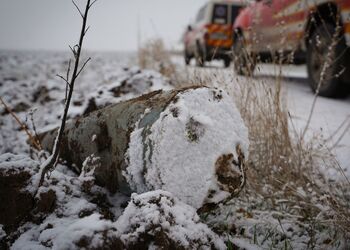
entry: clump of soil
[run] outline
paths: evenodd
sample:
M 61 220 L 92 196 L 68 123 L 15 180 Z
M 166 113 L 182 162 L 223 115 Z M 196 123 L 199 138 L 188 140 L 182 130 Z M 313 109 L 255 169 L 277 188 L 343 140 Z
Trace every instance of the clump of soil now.
M 151 245 L 157 249 L 227 249 L 224 242 L 213 232 L 205 224 L 201 223 L 199 217 L 194 208 L 181 202 L 170 193 L 159 190 L 138 195 L 134 194 L 129 204 L 122 215 L 116 223 L 118 230 L 118 236 L 126 249 L 148 249 Z
M 38 163 L 27 157 L 10 154 L 5 154 L 0 156 L 0 222 L 4 227 L 3 229 L 7 232 L 12 232 L 19 226 L 21 222 L 30 216 L 30 213 L 34 206 L 34 199 L 32 193 L 27 188 L 27 186 L 30 182 L 32 176 L 38 169 Z
M 198 142 L 200 138 L 204 135 L 205 131 L 205 127 L 201 123 L 197 121 L 196 121 L 192 116 L 186 125 L 186 130 L 188 139 L 192 142 Z

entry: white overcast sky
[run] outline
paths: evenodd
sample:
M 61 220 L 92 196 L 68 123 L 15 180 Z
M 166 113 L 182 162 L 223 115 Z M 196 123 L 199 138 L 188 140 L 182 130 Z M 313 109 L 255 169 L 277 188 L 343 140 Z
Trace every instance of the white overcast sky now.
M 85 48 L 91 50 L 128 51 L 137 49 L 137 36 L 139 27 L 142 42 L 151 37 L 161 37 L 169 46 L 174 46 L 178 43 L 183 32 L 188 23 L 194 19 L 196 12 L 207 0 L 98 0 L 91 10 L 88 22 L 91 27 L 85 41 Z M 80 17 L 70 0 L 0 0 L 0 49 L 55 50 L 67 50 L 68 45 L 74 45 L 77 41 L 81 24 Z M 86 0 L 75 0 L 81 7 L 85 6 Z

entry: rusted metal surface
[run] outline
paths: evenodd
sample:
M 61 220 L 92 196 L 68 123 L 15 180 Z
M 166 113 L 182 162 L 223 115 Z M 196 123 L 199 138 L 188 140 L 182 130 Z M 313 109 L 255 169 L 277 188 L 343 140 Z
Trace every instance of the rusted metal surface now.
M 132 191 L 141 192 L 138 188 L 132 186 L 123 175 L 123 171 L 128 172 L 128 160 L 127 153 L 132 132 L 136 129 L 142 129 L 142 140 L 141 145 L 143 152 L 143 167 L 141 172 L 146 175 L 148 168 L 147 162 L 151 162 L 154 146 L 148 138 L 151 133 L 152 126 L 159 120 L 162 113 L 171 104 L 176 104 L 181 93 L 198 87 L 168 91 L 156 91 L 131 100 L 115 104 L 91 113 L 84 117 L 69 122 L 64 133 L 64 139 L 60 151 L 60 155 L 63 160 L 67 161 L 70 166 L 75 165 L 80 172 L 86 159 L 93 157 L 95 170 L 94 174 L 97 184 L 105 187 L 112 192 L 120 191 L 129 195 Z M 227 154 L 219 155 L 213 168 L 212 178 L 215 182 L 214 189 L 208 186 L 208 190 L 201 190 L 204 199 L 202 203 L 198 205 L 204 211 L 214 209 L 218 203 L 224 202 L 238 195 L 245 183 L 244 167 L 245 163 L 245 157 L 239 145 L 232 145 L 232 152 Z M 205 131 L 201 124 L 192 117 L 186 124 L 187 138 L 195 144 Z M 58 129 L 40 135 L 43 149 L 51 150 Z M 179 116 L 176 105 L 168 110 L 173 117 Z M 220 91 L 212 90 L 216 101 L 221 101 Z M 151 189 L 153 184 L 146 184 L 146 178 L 140 183 Z M 220 195 L 222 191 L 226 192 L 227 196 Z M 197 176 L 192 179 L 202 178 Z M 211 172 L 209 165 L 207 170 Z M 156 189 L 164 189 L 163 186 Z M 164 190 L 171 191 L 166 189 L 167 185 Z
M 142 118 L 138 127 L 144 127 L 149 126 L 155 122 L 159 117 L 160 113 L 173 101 L 177 94 L 186 90 L 185 89 L 169 91 L 156 91 L 125 102 L 115 104 L 91 113 L 87 116 L 69 122 L 65 130 L 63 143 L 60 152 L 61 158 L 71 164 L 75 164 L 80 170 L 85 159 L 92 155 L 99 158 L 99 166 L 95 170 L 95 174 L 97 183 L 108 188 L 112 192 L 118 191 L 129 192 L 129 188 L 125 180 L 122 175 L 122 171 L 128 166 L 125 160 L 125 154 L 128 147 L 130 133 L 132 132 L 137 122 Z M 41 142 L 44 149 L 51 152 L 57 129 L 41 134 Z M 147 108 L 150 111 L 143 117 L 142 117 Z

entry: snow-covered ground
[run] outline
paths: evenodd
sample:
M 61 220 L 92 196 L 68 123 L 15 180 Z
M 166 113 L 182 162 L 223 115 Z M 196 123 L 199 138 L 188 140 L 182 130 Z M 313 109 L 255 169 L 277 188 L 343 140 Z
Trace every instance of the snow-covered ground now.
M 29 128 L 33 129 L 33 123 L 38 132 L 53 128 L 58 126 L 62 114 L 65 92 L 65 82 L 56 75 L 59 74 L 65 76 L 68 66 L 70 55 L 66 53 L 48 52 L 0 51 L 0 96 L 14 112 Z M 141 70 L 135 66 L 135 54 L 127 53 L 109 53 L 87 53 L 92 59 L 77 80 L 69 113 L 69 119 L 87 113 L 97 107 L 101 107 L 140 95 L 147 92 L 160 89 L 170 89 L 167 80 L 155 71 Z M 19 124 L 8 114 L 3 105 L 0 105 L 1 118 L 0 123 L 0 153 L 28 153 L 29 149 L 24 132 L 19 132 Z
M 21 237 L 13 244 L 13 249 L 48 249 L 54 247 L 58 249 L 73 248 L 74 237 L 88 236 L 78 244 L 85 244 L 87 239 L 92 242 L 92 247 L 99 247 L 106 234 L 121 238 L 126 245 L 135 243 L 134 238 L 142 237 L 142 232 L 166 231 L 169 242 L 182 240 L 183 246 L 200 243 L 208 247 L 213 244 L 218 248 L 223 248 L 222 239 L 230 249 L 230 241 L 241 248 L 252 249 L 268 248 L 283 249 L 304 249 L 313 241 L 320 246 L 328 246 L 328 240 L 334 245 L 338 239 L 330 239 L 332 228 L 320 229 L 323 235 L 312 235 L 307 232 L 312 224 L 302 221 L 292 213 L 283 214 L 283 201 L 281 201 L 281 210 L 269 211 L 264 205 L 263 201 L 243 201 L 238 199 L 225 206 L 220 207 L 219 214 L 210 214 L 204 219 L 200 220 L 194 208 L 180 202 L 169 193 L 160 191 L 138 196 L 134 195 L 129 203 L 127 213 L 120 217 L 128 197 L 108 194 L 106 190 L 94 186 L 90 194 L 85 194 L 83 183 L 91 180 L 82 173 L 79 177 L 64 165 L 59 165 L 42 192 L 52 189 L 57 193 L 57 211 L 44 219 L 39 225 L 28 223 L 21 227 Z M 20 52 L 0 51 L 0 96 L 32 130 L 34 123 L 38 132 L 57 125 L 63 105 L 65 85 L 55 74 L 65 74 L 68 63 L 68 54 L 49 52 Z M 141 71 L 136 66 L 136 58 L 134 54 L 113 53 L 88 53 L 93 59 L 81 76 L 77 83 L 70 113 L 71 118 L 90 111 L 96 106 L 104 106 L 160 88 L 171 88 L 168 80 L 155 71 Z M 319 97 L 311 121 L 307 137 L 311 138 L 313 134 L 322 135 L 326 138 L 334 134 L 328 141 L 330 148 L 336 142 L 335 153 L 346 174 L 350 177 L 350 133 L 347 129 L 350 120 L 343 121 L 350 116 L 350 98 L 336 100 Z M 307 83 L 305 66 L 282 66 L 282 79 L 286 101 L 294 124 L 297 130 L 303 130 L 308 119 L 314 97 Z M 3 153 L 27 154 L 31 153 L 26 141 L 27 137 L 24 132 L 20 132 L 19 126 L 0 104 L 0 144 L 1 166 L 7 166 L 6 159 L 14 156 Z M 175 61 L 180 71 L 186 71 L 198 74 L 216 74 L 231 81 L 246 81 L 245 77 L 239 77 L 234 74 L 232 69 L 223 69 L 220 63 L 214 63 L 206 68 L 202 69 L 191 66 L 185 69 L 181 58 L 176 57 Z M 274 84 L 277 68 L 272 65 L 260 65 L 261 70 L 255 74 L 254 80 Z M 111 215 L 98 206 L 93 198 L 102 195 L 108 196 L 107 201 L 115 206 L 109 208 Z M 206 221 L 225 226 L 220 239 L 201 221 Z M 0 224 L 0 242 L 7 235 Z M 144 220 L 147 216 L 160 226 L 155 228 L 151 221 Z M 213 86 L 227 88 L 228 82 L 223 87 L 217 82 L 212 82 Z M 137 228 L 141 234 L 136 234 L 129 230 Z M 159 209 L 165 213 L 158 215 Z M 30 118 L 33 113 L 33 124 Z M 215 232 L 223 229 L 216 228 Z M 235 236 L 227 235 L 232 232 Z M 194 234 L 192 230 L 201 234 Z
M 60 111 L 63 106 L 62 100 L 64 96 L 65 83 L 55 75 L 65 73 L 70 55 L 64 53 L 44 52 L 11 52 L 1 51 L 0 56 L 0 95 L 8 105 L 14 109 L 19 116 L 31 126 L 30 115 L 32 113 L 37 130 L 45 129 L 45 126 L 56 126 L 59 120 Z M 70 112 L 71 117 L 81 114 L 87 108 L 89 100 L 94 98 L 97 105 L 104 105 L 132 97 L 143 93 L 147 90 L 155 90 L 163 86 L 161 77 L 153 73 L 137 74 L 138 69 L 134 67 L 136 60 L 135 55 L 130 53 L 89 53 L 93 59 L 81 76 L 77 83 Z M 318 97 L 310 125 L 311 131 L 315 133 L 322 133 L 326 138 L 330 137 L 329 146 L 336 144 L 334 149 L 341 166 L 345 169 L 350 168 L 350 132 L 348 128 L 350 123 L 350 97 L 343 99 L 333 99 Z M 300 130 L 304 129 L 310 113 L 314 96 L 308 85 L 305 66 L 282 66 L 282 81 L 287 94 L 287 102 L 295 127 Z M 18 130 L 18 124 L 12 119 L 1 119 L 0 124 L 0 153 L 9 152 L 23 152 L 23 139 L 22 133 L 13 133 L 14 129 Z M 191 66 L 187 69 L 198 73 L 227 75 L 227 79 L 238 79 L 238 81 L 245 81 L 244 77 L 235 76 L 232 69 L 223 69 L 220 62 L 214 62 L 208 67 L 201 69 Z M 279 74 L 280 67 L 272 65 L 259 65 L 259 70 L 255 71 L 255 80 L 274 83 L 276 73 Z M 149 78 L 149 84 L 154 86 L 145 86 L 138 87 L 137 81 L 142 81 L 143 77 Z M 118 89 L 118 93 L 112 90 L 122 84 L 124 80 L 129 80 L 124 89 Z M 182 58 L 176 57 L 175 61 L 182 66 Z M 4 114 L 4 108 L 0 104 L 0 113 Z M 21 147 L 17 145 L 21 142 Z

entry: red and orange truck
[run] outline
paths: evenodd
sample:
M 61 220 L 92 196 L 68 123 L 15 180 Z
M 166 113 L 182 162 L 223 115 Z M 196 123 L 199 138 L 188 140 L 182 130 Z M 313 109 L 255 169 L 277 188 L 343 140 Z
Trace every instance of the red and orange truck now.
M 296 63 L 306 63 L 309 81 L 312 90 L 323 96 L 332 97 L 343 95 L 350 85 L 350 0 L 261 0 L 254 2 L 241 11 L 234 23 L 233 45 L 234 65 L 237 73 L 247 75 L 253 73 L 256 62 L 261 61 L 273 61 L 277 58 L 278 62 L 289 61 Z
M 223 60 L 226 67 L 230 65 L 232 58 L 230 54 L 232 47 L 233 24 L 241 9 L 246 6 L 246 0 L 211 0 L 204 5 L 199 11 L 193 24 L 189 25 L 184 37 L 184 56 L 186 64 L 189 64 L 193 57 L 196 61 L 197 65 L 203 66 L 206 61 L 210 61 L 214 59 L 219 59 Z

